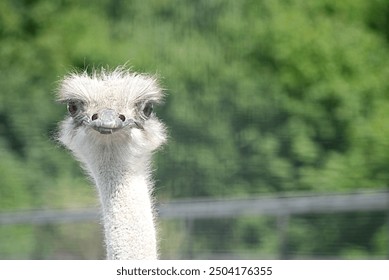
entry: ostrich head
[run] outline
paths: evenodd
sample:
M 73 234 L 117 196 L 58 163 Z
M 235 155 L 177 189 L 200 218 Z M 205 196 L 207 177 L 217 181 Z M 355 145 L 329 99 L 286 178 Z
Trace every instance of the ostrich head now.
M 108 159 L 114 160 L 121 164 L 132 160 L 133 165 L 143 157 L 149 158 L 152 152 L 162 145 L 165 141 L 166 137 L 164 125 L 158 120 L 153 111 L 153 106 L 161 101 L 163 94 L 155 78 L 151 76 L 133 73 L 122 68 L 109 72 L 104 70 L 96 71 L 90 75 L 86 73 L 69 75 L 61 82 L 58 97 L 59 101 L 67 104 L 69 115 L 60 125 L 59 140 L 74 153 L 77 158 L 83 163 L 88 171 L 93 173 L 94 163 L 104 161 Z M 135 156 L 138 160 L 133 160 Z

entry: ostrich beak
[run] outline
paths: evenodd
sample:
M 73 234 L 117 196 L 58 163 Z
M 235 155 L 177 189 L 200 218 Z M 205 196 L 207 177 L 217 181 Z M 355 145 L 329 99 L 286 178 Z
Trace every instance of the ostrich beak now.
M 127 119 L 124 115 L 118 114 L 115 110 L 109 109 L 104 109 L 97 113 L 93 115 L 89 124 L 91 127 L 102 134 L 111 134 L 129 125 L 139 127 L 135 121 L 131 119 Z

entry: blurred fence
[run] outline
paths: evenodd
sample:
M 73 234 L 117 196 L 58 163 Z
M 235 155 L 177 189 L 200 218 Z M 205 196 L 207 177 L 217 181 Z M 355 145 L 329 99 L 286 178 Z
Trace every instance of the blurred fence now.
M 364 191 L 349 193 L 309 194 L 311 193 L 288 195 L 269 196 L 264 196 L 252 198 L 196 199 L 177 200 L 165 203 L 162 203 L 157 206 L 159 217 L 163 219 L 185 219 L 190 220 L 195 219 L 227 217 L 232 217 L 252 215 L 288 216 L 293 215 L 319 213 L 328 213 L 389 210 L 389 191 L 385 190 L 377 191 Z M 52 209 L 42 210 L 31 210 L 0 213 L 0 225 L 21 224 L 39 224 L 93 221 L 99 219 L 99 210 L 96 208 L 86 208 L 82 209 L 70 209 L 56 210 Z
M 226 218 L 248 216 L 275 216 L 277 220 L 279 241 L 279 258 L 286 258 L 287 237 L 289 218 L 296 215 L 350 212 L 367 212 L 382 211 L 387 213 L 388 236 L 389 234 L 389 190 L 379 190 L 377 191 L 361 191 L 350 193 L 334 193 L 316 194 L 308 193 L 289 195 L 267 195 L 251 198 L 195 199 L 177 200 L 165 203 L 160 203 L 157 207 L 160 219 L 177 219 L 186 221 L 187 229 L 190 235 L 191 221 L 199 219 Z M 31 210 L 12 212 L 0 213 L 0 226 L 23 224 L 33 225 L 52 224 L 98 221 L 99 217 L 99 209 L 95 208 L 87 208 L 85 209 L 70 209 L 56 210 L 52 209 L 42 210 Z M 389 254 L 389 243 L 388 245 L 388 256 Z

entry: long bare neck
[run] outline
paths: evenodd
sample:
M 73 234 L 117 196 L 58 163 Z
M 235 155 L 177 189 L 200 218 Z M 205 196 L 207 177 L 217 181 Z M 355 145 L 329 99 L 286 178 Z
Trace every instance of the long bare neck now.
M 148 160 L 139 159 L 137 162 L 132 163 L 114 162 L 110 161 L 108 165 L 104 160 L 94 166 L 92 174 L 95 180 L 99 192 L 102 209 L 107 255 L 107 259 L 156 259 L 157 255 L 156 232 L 154 223 L 153 210 L 151 195 L 152 184 L 149 179 L 148 172 Z M 104 169 L 105 166 L 110 166 L 109 170 Z M 135 170 L 133 166 L 138 166 Z

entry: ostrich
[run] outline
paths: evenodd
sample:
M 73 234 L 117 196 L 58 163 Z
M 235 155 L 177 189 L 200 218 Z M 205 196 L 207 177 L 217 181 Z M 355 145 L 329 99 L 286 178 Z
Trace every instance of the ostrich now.
M 70 74 L 61 81 L 58 93 L 58 102 L 66 103 L 69 115 L 60 125 L 58 136 L 58 140 L 71 151 L 92 179 L 98 191 L 101 206 L 106 248 L 108 259 L 154 259 L 158 257 L 152 194 L 153 184 L 151 177 L 151 156 L 166 140 L 166 132 L 165 127 L 157 118 L 153 112 L 153 104 L 159 103 L 163 97 L 162 91 L 154 77 L 148 75 L 133 73 L 124 68 L 117 68 L 111 72 L 106 70 L 94 71 L 90 76 L 86 72 L 79 74 Z

